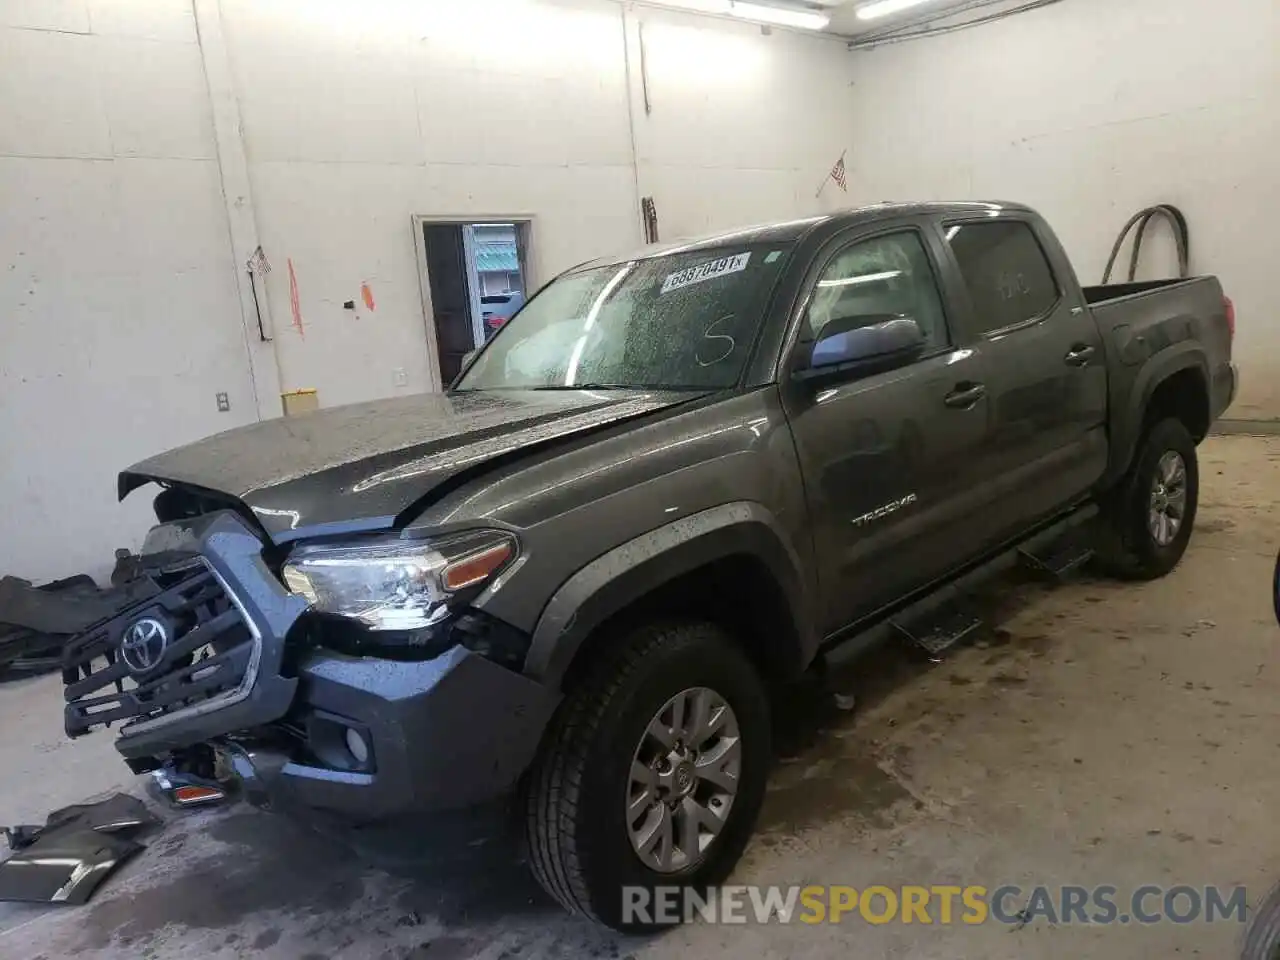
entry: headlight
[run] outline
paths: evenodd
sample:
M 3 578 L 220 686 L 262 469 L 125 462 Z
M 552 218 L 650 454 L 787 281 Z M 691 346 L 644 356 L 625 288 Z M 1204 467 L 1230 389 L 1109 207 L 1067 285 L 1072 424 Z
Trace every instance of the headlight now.
M 305 597 L 316 611 L 356 619 L 375 631 L 407 631 L 432 626 L 448 615 L 450 602 L 460 593 L 480 587 L 517 555 L 517 540 L 504 531 L 486 530 L 421 541 L 391 540 L 374 544 L 301 546 L 293 551 L 283 569 L 283 578 L 290 591 Z

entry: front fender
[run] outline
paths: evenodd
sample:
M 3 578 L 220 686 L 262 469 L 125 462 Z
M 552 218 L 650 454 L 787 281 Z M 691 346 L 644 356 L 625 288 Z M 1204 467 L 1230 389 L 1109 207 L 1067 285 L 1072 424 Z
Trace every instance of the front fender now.
M 776 581 L 797 627 L 798 649 L 780 651 L 798 672 L 815 654 L 818 644 L 809 591 L 800 560 L 773 514 L 759 503 L 740 501 L 711 508 L 655 529 L 617 547 L 586 565 L 562 584 L 547 603 L 535 627 L 524 673 L 557 687 L 585 640 L 607 619 L 668 582 L 717 560 L 745 555 L 764 563 Z

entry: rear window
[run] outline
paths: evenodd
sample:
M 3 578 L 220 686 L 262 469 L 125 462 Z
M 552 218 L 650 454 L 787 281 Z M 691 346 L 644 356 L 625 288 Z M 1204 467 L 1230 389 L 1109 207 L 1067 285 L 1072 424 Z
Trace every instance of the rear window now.
M 952 224 L 947 227 L 947 239 L 956 258 L 974 307 L 977 332 L 985 333 L 1013 326 L 1042 316 L 1050 310 L 1059 298 L 1059 290 L 1044 252 L 1029 225 L 1015 221 L 995 221 L 983 223 Z

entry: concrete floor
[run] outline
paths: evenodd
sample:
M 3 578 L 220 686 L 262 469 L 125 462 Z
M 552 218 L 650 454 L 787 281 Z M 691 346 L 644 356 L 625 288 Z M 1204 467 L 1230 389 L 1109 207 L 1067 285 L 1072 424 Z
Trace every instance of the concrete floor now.
M 1087 579 L 1054 589 L 1025 584 L 999 593 L 997 630 L 935 667 L 887 651 L 843 681 L 859 700 L 853 714 L 804 693 L 782 710 L 782 752 L 758 835 L 734 878 L 740 883 L 921 884 L 1111 884 L 1128 891 L 1142 884 L 1247 885 L 1254 903 L 1280 875 L 1280 755 L 1280 634 L 1270 610 L 1270 571 L 1280 539 L 1280 438 L 1216 437 L 1202 447 L 1202 509 L 1191 549 L 1177 572 L 1161 582 L 1135 586 Z M 839 926 L 686 927 L 651 939 L 623 938 L 563 915 L 546 901 L 504 847 L 477 850 L 468 868 L 408 866 L 380 870 L 268 814 L 235 808 L 178 818 L 85 908 L 0 906 L 0 958 L 193 958 L 485 958 L 848 957 L 1112 958 L 1233 955 L 1241 932 L 1237 924 L 1131 926 L 869 926 L 856 919 Z M 0 685 L 0 820 L 21 821 L 127 781 L 104 735 L 69 744 L 61 739 L 57 679 Z

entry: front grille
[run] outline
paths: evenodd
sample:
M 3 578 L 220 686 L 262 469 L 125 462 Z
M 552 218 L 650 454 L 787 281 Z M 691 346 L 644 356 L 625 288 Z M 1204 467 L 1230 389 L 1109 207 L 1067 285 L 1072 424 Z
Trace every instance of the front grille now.
M 126 586 L 147 597 L 67 643 L 63 657 L 67 733 L 74 738 L 98 726 L 123 722 L 122 735 L 160 724 L 178 714 L 213 708 L 252 681 L 250 674 L 259 654 L 258 641 L 220 580 L 201 558 L 178 567 L 142 571 L 141 579 L 150 582 Z M 136 625 L 142 626 L 129 635 L 135 643 L 126 646 L 126 632 Z M 156 624 L 165 641 L 158 641 Z

